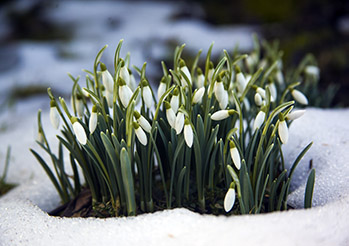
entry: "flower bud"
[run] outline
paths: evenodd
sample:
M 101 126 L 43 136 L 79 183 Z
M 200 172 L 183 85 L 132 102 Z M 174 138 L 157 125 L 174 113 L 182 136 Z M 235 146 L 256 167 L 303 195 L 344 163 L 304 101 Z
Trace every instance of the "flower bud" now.
M 52 126 L 56 129 L 60 128 L 59 127 L 60 121 L 60 116 L 58 111 L 57 108 L 56 102 L 53 100 L 51 100 L 50 105 L 50 119 Z
M 160 82 L 157 93 L 158 99 L 159 100 L 166 91 L 167 85 L 166 85 L 164 77 L 163 77 Z
M 261 126 L 264 122 L 266 114 L 265 114 L 264 110 L 261 110 L 257 115 L 254 122 L 253 128 L 253 132 L 260 128 Z
M 226 110 L 226 109 L 224 110 L 220 110 L 215 112 L 211 117 L 212 120 L 218 121 L 223 120 L 227 118 L 235 113 L 238 113 L 234 110 L 232 109 Z
M 137 121 L 137 122 L 146 132 L 150 133 L 151 131 L 151 126 L 147 119 L 137 111 L 134 111 L 134 115 Z
M 179 134 L 180 134 L 183 128 L 184 124 L 184 115 L 183 113 L 179 111 L 177 114 L 175 122 L 175 128 L 177 136 Z
M 201 87 L 201 88 L 195 90 L 194 93 L 192 101 L 193 104 L 201 103 L 202 101 L 203 96 L 205 92 L 205 87 Z
M 87 142 L 87 137 L 85 131 L 83 127 L 79 122 L 76 117 L 72 117 L 71 120 L 71 121 L 73 125 L 73 130 L 76 136 L 76 137 L 80 144 L 85 145 Z
M 235 201 L 235 189 L 233 188 L 229 188 L 225 196 L 224 201 L 224 209 L 227 213 L 228 212 L 233 208 Z
M 144 102 L 147 107 L 147 108 L 151 108 L 153 105 L 153 99 L 151 90 L 149 86 L 149 83 L 145 80 L 142 81 L 143 86 L 142 95 Z
M 239 152 L 233 141 L 230 141 L 230 154 L 233 162 L 235 166 L 239 171 L 241 167 L 241 160 Z
M 254 97 L 255 103 L 257 106 L 261 106 L 263 101 L 262 96 L 257 92 Z
M 291 93 L 293 97 L 297 102 L 301 104 L 306 105 L 308 104 L 308 100 L 306 96 L 301 92 L 299 90 L 293 89 L 292 89 Z
M 188 68 L 185 63 L 183 59 L 181 59 L 180 62 L 180 68 L 181 70 L 185 75 L 188 79 L 191 85 L 192 82 L 191 77 L 191 75 Z M 183 87 L 186 86 L 187 86 L 187 82 L 184 77 L 180 76 L 182 77 L 181 79 L 181 83 Z
M 184 130 L 184 138 L 186 143 L 189 148 L 191 148 L 193 143 L 193 130 L 189 120 L 186 117 L 185 121 Z
M 133 93 L 132 92 L 130 88 L 126 85 L 125 81 L 121 78 L 120 77 L 118 81 L 119 85 L 119 96 L 122 104 L 125 108 L 127 107 L 129 102 L 131 98 Z
M 204 75 L 201 69 L 202 68 L 197 68 L 197 74 L 198 74 L 196 87 L 199 88 L 204 87 L 205 76 Z
M 137 138 L 142 145 L 146 146 L 147 144 L 147 137 L 145 133 L 142 128 L 141 128 L 137 122 L 133 122 L 133 126 L 135 130 L 135 135 L 136 133 Z
M 294 120 L 299 118 L 304 115 L 304 113 L 307 111 L 305 110 L 295 110 L 291 112 L 286 116 L 286 119 L 292 121 L 290 120 Z
M 166 112 L 166 117 L 170 126 L 173 128 L 175 128 L 175 125 L 176 117 L 175 113 L 171 107 L 170 102 L 169 104 L 166 100 L 165 102 Z
M 114 82 L 113 78 L 109 71 L 107 69 L 104 63 L 101 63 L 102 77 L 102 82 L 104 86 L 108 91 L 113 92 Z
M 174 112 L 177 113 L 179 106 L 179 92 L 178 88 L 175 88 L 173 92 L 173 95 L 170 101 L 171 107 Z
M 91 135 L 95 130 L 96 129 L 98 120 L 97 109 L 96 105 L 93 105 L 92 110 L 92 111 L 89 121 L 89 129 Z

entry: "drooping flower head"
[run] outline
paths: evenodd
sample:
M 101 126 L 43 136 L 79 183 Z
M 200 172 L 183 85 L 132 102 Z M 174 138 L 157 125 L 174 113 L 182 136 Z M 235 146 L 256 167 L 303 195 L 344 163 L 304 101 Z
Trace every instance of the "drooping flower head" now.
M 60 128 L 59 127 L 60 121 L 60 117 L 59 113 L 57 109 L 57 105 L 55 100 L 51 100 L 50 105 L 50 119 L 52 126 L 56 129 Z

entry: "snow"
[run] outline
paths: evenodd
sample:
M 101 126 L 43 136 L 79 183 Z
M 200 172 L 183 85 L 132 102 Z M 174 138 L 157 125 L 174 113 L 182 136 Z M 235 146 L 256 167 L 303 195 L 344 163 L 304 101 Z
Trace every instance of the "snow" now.
M 13 153 L 22 153 L 20 156 L 16 155 L 11 162 L 9 180 L 22 183 L 21 185 L 0 199 L 0 245 L 67 245 L 95 245 L 99 244 L 138 245 L 210 245 L 214 244 L 227 245 L 235 244 L 244 245 L 347 245 L 349 241 L 347 231 L 349 227 L 349 216 L 347 212 L 349 208 L 349 168 L 347 164 L 349 159 L 348 147 L 349 137 L 349 125 L 344 123 L 349 121 L 349 109 L 338 109 L 326 110 L 310 108 L 302 118 L 296 120 L 290 127 L 290 138 L 284 149 L 286 162 L 291 164 L 300 151 L 311 141 L 315 142 L 296 170 L 290 202 L 299 208 L 303 206 L 304 186 L 309 170 L 309 160 L 313 159 L 313 166 L 316 170 L 316 182 L 312 209 L 303 209 L 259 215 L 235 216 L 222 216 L 200 215 L 181 208 L 127 218 L 110 218 L 106 219 L 60 218 L 50 217 L 46 212 L 56 207 L 59 202 L 58 196 L 46 176 L 27 149 L 33 145 L 33 133 L 25 130 L 25 125 L 33 125 L 36 119 L 28 113 L 22 120 L 13 124 L 10 131 L 0 134 L 0 142 L 10 144 L 13 148 Z M 48 112 L 44 112 L 43 119 L 51 139 L 57 134 L 48 123 Z

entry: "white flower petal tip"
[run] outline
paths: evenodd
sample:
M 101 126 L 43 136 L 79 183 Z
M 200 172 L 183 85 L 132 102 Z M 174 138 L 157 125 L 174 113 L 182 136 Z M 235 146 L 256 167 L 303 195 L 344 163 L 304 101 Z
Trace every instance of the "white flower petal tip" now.
M 263 102 L 262 96 L 257 92 L 254 97 L 255 104 L 258 106 L 261 106 Z
M 58 113 L 57 107 L 51 107 L 50 110 L 50 121 L 52 125 L 55 129 L 58 129 L 59 128 L 60 120 L 59 111 Z
M 239 152 L 236 147 L 232 147 L 234 148 L 230 148 L 230 154 L 233 162 L 235 166 L 239 171 L 241 167 L 241 160 Z
M 235 201 L 235 189 L 231 188 L 230 187 L 226 194 L 224 200 L 224 209 L 227 213 L 228 212 L 233 208 Z
M 166 91 L 166 83 L 162 82 L 160 82 L 157 93 L 158 99 L 159 100 Z
M 141 115 L 139 119 L 137 120 L 140 125 L 145 131 L 149 133 L 151 132 L 151 128 L 152 128 L 150 124 L 147 120 L 146 118 Z
M 217 121 L 223 120 L 234 114 L 237 111 L 230 109 L 231 110 L 224 109 L 222 110 L 216 111 L 215 113 L 211 115 L 211 119 Z
M 122 66 L 120 70 L 120 76 L 125 82 L 127 86 L 130 86 L 130 75 L 128 71 L 128 68 L 126 66 Z
M 185 124 L 184 129 L 184 138 L 186 143 L 189 148 L 191 148 L 193 143 L 193 131 L 191 126 L 188 122 L 188 124 Z
M 297 110 L 293 111 L 286 116 L 287 120 L 295 120 L 301 117 L 305 114 L 306 110 Z
M 242 93 L 244 90 L 247 84 L 247 81 L 245 77 L 241 71 L 239 70 L 238 69 L 236 76 L 237 87 L 239 92 Z
M 168 108 L 170 109 L 166 109 L 166 116 L 169 124 L 172 128 L 176 128 L 175 127 L 176 116 L 173 110 L 171 109 L 173 108 Z
M 301 104 L 306 105 L 308 105 L 308 100 L 306 96 L 301 92 L 299 90 L 293 89 L 291 93 L 294 99 Z
M 205 77 L 203 74 L 199 74 L 201 75 L 198 75 L 197 82 L 197 87 L 199 88 L 204 87 L 204 83 Z
M 147 144 L 147 137 L 145 133 L 142 128 L 137 124 L 139 123 L 134 122 L 135 133 L 140 143 L 144 146 L 148 145 Z
M 98 116 L 96 112 L 92 112 L 92 113 L 89 120 L 89 129 L 91 135 L 95 130 L 97 126 L 98 118 Z
M 36 140 L 37 141 L 42 144 L 44 144 L 44 137 L 42 132 L 38 132 L 38 134 Z
M 253 128 L 253 132 L 260 128 L 263 123 L 265 119 L 265 113 L 264 111 L 260 111 L 257 115 L 254 122 Z
M 214 87 L 214 91 L 216 99 L 219 103 L 219 105 L 221 109 L 225 109 L 227 107 L 228 101 L 228 94 L 226 90 L 224 88 L 223 82 L 219 81 L 220 82 L 216 82 Z
M 201 103 L 202 101 L 203 96 L 205 92 L 205 87 L 201 87 L 201 88 L 195 91 L 194 94 L 193 98 L 192 100 L 193 104 Z
M 278 130 L 279 136 L 281 140 L 282 143 L 285 144 L 288 142 L 288 136 L 289 136 L 288 132 L 288 128 L 285 120 L 281 121 L 280 120 Z
M 85 145 L 87 142 L 87 137 L 84 129 L 82 125 L 77 121 L 76 120 L 73 124 L 73 129 L 78 141 L 79 141 L 80 144 Z
M 309 65 L 305 67 L 305 73 L 310 76 L 314 76 L 315 78 L 319 78 L 320 74 L 320 70 L 317 66 L 311 65 Z
M 132 92 L 130 88 L 126 85 L 123 85 L 119 86 L 119 96 L 122 104 L 125 108 L 127 107 L 129 102 L 131 98 L 133 93 Z
M 186 67 L 188 66 L 185 66 L 181 67 L 181 70 L 185 75 L 188 79 L 190 83 L 192 83 L 191 79 L 191 75 L 188 68 Z M 187 86 L 187 82 L 185 78 L 183 77 L 182 76 L 181 82 L 182 86 Z
M 144 102 L 147 107 L 147 108 L 151 108 L 153 105 L 153 99 L 150 87 L 149 86 L 148 84 L 147 86 L 143 87 L 142 95 Z
M 170 103 L 172 110 L 176 113 L 177 113 L 179 106 L 179 95 L 177 94 L 178 95 L 173 95 L 170 101 Z
M 102 75 L 102 82 L 104 86 L 108 91 L 112 92 L 114 87 L 114 81 L 112 76 L 103 63 L 101 63 Z
M 105 95 L 107 102 L 109 108 L 112 108 L 113 106 L 113 93 L 108 91 L 109 90 L 106 90 Z
M 180 134 L 183 128 L 184 124 L 184 114 L 182 112 L 178 112 L 177 117 L 176 115 L 175 126 L 176 133 L 177 135 Z

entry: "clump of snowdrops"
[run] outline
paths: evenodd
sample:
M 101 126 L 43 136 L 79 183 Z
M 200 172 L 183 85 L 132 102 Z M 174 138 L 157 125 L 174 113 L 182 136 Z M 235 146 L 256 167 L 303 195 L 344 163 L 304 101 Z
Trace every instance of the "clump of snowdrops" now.
M 31 150 L 51 179 L 63 202 L 68 202 L 78 195 L 85 186 L 91 191 L 93 208 L 108 207 L 110 216 L 129 216 L 168 208 L 183 207 L 203 213 L 226 214 L 245 214 L 287 210 L 287 198 L 290 191 L 290 184 L 295 168 L 311 145 L 306 146 L 294 162 L 290 170 L 286 169 L 281 145 L 288 143 L 288 125 L 303 114 L 305 110 L 294 110 L 295 106 L 307 105 L 307 97 L 296 88 L 302 81 L 288 81 L 284 79 L 280 57 L 269 59 L 261 55 L 258 44 L 251 54 L 230 54 L 224 49 L 222 59 L 215 65 L 211 60 L 212 44 L 207 53 L 204 67 L 198 67 L 201 57 L 201 49 L 190 66 L 181 57 L 184 45 L 177 47 L 174 53 L 174 66 L 170 70 L 162 61 L 163 75 L 156 91 L 146 76 L 146 62 L 141 69 L 130 65 L 130 57 L 120 58 L 121 40 L 115 51 L 114 66 L 108 68 L 100 60 L 107 46 L 102 48 L 95 59 L 92 71 L 85 70 L 86 76 L 84 86 L 79 82 L 80 78 L 69 75 L 73 81 L 70 110 L 62 97 L 55 98 L 49 88 L 50 106 L 50 119 L 53 127 L 60 130 L 58 156 L 52 152 L 41 123 L 41 111 L 38 115 L 39 129 L 38 144 L 48 153 L 53 164 L 53 169 L 35 151 Z M 305 207 L 310 207 L 315 176 L 313 171 L 305 196 Z M 69 151 L 72 173 L 67 173 L 63 156 L 63 146 Z M 81 184 L 81 175 L 86 183 Z

